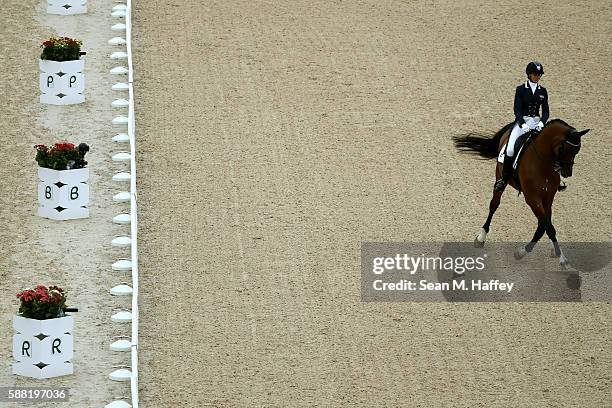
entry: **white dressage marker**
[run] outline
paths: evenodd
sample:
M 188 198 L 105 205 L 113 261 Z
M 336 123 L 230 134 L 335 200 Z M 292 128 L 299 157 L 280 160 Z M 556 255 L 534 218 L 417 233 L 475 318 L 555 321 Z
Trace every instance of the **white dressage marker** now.
M 47 0 L 47 13 L 51 14 L 64 15 L 68 15 L 83 14 L 87 12 L 87 0 Z
M 38 176 L 40 181 L 38 184 L 38 216 L 55 220 L 66 220 L 84 218 L 89 217 L 89 185 L 87 184 L 89 176 L 89 168 L 65 170 L 55 170 L 46 168 L 38 167 Z
M 123 18 L 125 18 L 127 13 L 123 10 L 116 10 L 118 11 L 114 11 L 110 14 L 114 17 Z
M 121 23 L 118 23 L 111 26 L 111 30 L 116 31 L 126 31 L 126 25 Z
M 67 105 L 83 103 L 86 100 L 83 94 L 85 89 L 84 66 L 85 60 L 60 61 L 39 60 L 39 68 L 41 72 L 39 78 L 39 86 L 41 93 L 40 98 L 40 103 L 58 105 Z
M 13 337 L 13 356 L 16 361 L 12 367 L 12 374 L 39 379 L 55 377 L 73 374 L 73 366 L 70 360 L 73 358 L 74 353 L 72 332 L 74 327 L 74 318 L 70 316 L 44 320 L 31 319 L 20 316 L 13 316 L 13 328 L 16 333 Z

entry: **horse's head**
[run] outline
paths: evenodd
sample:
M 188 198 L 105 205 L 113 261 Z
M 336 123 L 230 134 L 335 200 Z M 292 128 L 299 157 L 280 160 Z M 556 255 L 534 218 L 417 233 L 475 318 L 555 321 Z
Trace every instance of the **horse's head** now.
M 566 133 L 565 136 L 555 148 L 555 168 L 558 169 L 562 177 L 566 178 L 571 177 L 575 158 L 579 151 L 581 146 L 581 137 L 587 133 L 590 129 L 579 131 L 573 128 L 569 128 Z

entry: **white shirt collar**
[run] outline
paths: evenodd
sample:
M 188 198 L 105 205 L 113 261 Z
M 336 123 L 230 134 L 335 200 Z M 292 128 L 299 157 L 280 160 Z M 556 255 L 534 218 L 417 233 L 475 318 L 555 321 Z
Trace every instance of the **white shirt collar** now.
M 538 84 L 533 82 L 529 80 L 528 80 L 526 84 L 526 87 L 528 84 L 534 94 L 538 86 Z

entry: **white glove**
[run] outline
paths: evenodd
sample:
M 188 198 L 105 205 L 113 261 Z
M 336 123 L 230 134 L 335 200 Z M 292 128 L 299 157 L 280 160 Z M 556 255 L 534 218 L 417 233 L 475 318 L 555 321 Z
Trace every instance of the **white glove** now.
M 537 125 L 536 124 L 536 129 L 537 131 L 541 131 L 543 129 L 544 125 L 542 121 L 539 121 Z
M 529 126 L 525 123 L 521 125 L 521 128 L 523 132 L 524 133 L 528 132 L 530 130 Z

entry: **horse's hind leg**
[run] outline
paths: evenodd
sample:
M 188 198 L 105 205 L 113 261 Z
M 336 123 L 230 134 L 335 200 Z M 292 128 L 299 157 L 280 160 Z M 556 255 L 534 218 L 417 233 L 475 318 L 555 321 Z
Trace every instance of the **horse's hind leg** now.
M 494 214 L 499 206 L 501 198 L 503 191 L 494 191 L 493 196 L 490 202 L 489 209 L 489 214 L 486 221 L 481 230 L 473 242 L 476 247 L 483 247 L 486 240 L 486 237 L 490 229 L 490 225 Z

